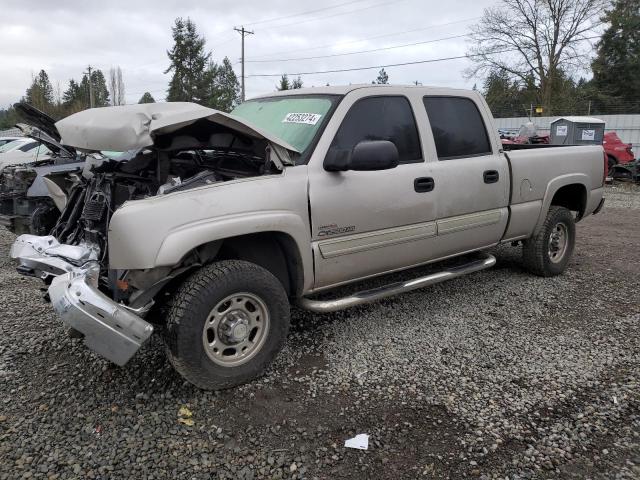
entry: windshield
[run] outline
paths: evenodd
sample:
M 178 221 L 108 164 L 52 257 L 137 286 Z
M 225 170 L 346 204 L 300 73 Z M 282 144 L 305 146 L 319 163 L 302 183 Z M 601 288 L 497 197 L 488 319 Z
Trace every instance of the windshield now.
M 288 143 L 303 154 L 310 146 L 323 125 L 325 125 L 339 97 L 331 95 L 292 95 L 294 96 L 264 98 L 247 101 L 234 109 L 231 114 L 248 121 L 254 126 L 274 135 Z
M 21 144 L 22 144 L 22 140 L 13 140 L 1 146 L 0 147 L 0 153 L 4 153 L 9 151 L 15 148 Z

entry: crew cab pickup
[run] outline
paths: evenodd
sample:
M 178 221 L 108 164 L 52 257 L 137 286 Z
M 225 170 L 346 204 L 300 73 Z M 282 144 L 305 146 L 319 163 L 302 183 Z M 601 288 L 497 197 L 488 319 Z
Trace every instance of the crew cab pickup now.
M 48 236 L 22 235 L 16 239 L 11 251 L 21 273 L 42 278 L 48 285 L 48 296 L 63 322 L 83 334 L 88 347 L 117 364 L 124 365 L 156 329 L 164 338 L 168 357 L 178 372 L 199 388 L 216 389 L 231 387 L 258 377 L 281 349 L 288 332 L 291 302 L 314 312 L 330 312 L 404 292 L 491 267 L 497 260 L 484 250 L 501 243 L 522 244 L 524 267 L 539 276 L 560 275 L 567 267 L 574 248 L 577 221 L 601 210 L 607 161 L 601 146 L 511 146 L 514 150 L 504 151 L 487 104 L 477 92 L 444 88 L 389 86 L 344 86 L 287 91 L 247 101 L 228 114 L 189 103 L 150 104 L 93 109 L 78 113 L 56 123 L 63 143 L 81 151 L 139 151 L 127 162 L 106 162 L 71 180 L 72 187 L 47 182 L 62 211 L 58 222 Z M 435 273 L 340 297 L 327 291 L 342 285 L 450 258 L 461 257 L 454 267 L 437 268 Z

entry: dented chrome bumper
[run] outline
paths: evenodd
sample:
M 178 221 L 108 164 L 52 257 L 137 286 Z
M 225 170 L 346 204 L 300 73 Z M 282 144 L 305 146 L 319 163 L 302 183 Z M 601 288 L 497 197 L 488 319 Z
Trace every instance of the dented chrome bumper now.
M 48 291 L 53 307 L 64 323 L 84 334 L 84 342 L 92 350 L 116 364 L 123 365 L 132 357 L 153 332 L 153 326 L 121 304 L 114 301 L 98 290 L 99 265 L 91 249 L 80 246 L 61 245 L 52 237 L 40 237 L 32 235 L 20 235 L 11 247 L 11 257 L 19 262 L 18 270 L 22 273 L 46 279 L 53 277 Z

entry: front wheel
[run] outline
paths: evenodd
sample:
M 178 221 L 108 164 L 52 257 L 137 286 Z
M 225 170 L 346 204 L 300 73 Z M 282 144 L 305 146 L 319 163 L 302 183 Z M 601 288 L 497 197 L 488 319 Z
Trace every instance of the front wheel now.
M 525 268 L 535 275 L 546 277 L 559 275 L 565 270 L 574 250 L 575 240 L 575 222 L 572 214 L 567 208 L 556 206 L 551 206 L 544 223 L 537 234 L 524 242 L 523 251 L 523 259 Z
M 261 375 L 283 346 L 288 331 L 290 319 L 289 304 L 285 290 L 276 277 L 262 267 L 245 261 L 227 260 L 208 265 L 196 272 L 181 285 L 171 302 L 165 336 L 168 358 L 178 373 L 199 388 L 213 390 L 228 388 L 245 383 Z

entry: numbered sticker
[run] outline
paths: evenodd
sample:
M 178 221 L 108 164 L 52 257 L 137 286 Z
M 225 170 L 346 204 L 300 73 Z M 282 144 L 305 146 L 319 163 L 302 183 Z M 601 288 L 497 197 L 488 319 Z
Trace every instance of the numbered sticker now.
M 285 117 L 282 123 L 292 123 L 301 124 L 316 125 L 322 115 L 313 113 L 288 113 Z

